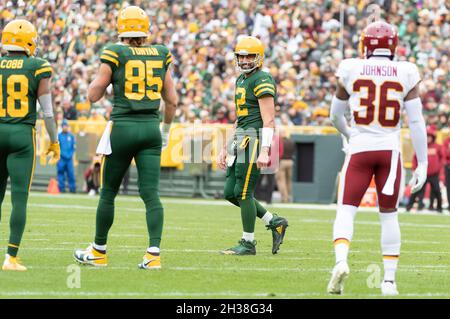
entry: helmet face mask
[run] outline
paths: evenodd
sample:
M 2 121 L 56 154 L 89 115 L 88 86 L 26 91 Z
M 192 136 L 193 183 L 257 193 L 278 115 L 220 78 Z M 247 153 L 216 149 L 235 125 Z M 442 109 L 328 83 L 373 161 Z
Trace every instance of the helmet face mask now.
M 258 38 L 249 36 L 245 36 L 240 38 L 237 42 L 234 53 L 235 53 L 235 60 L 236 66 L 239 72 L 247 74 L 250 73 L 256 69 L 262 67 L 264 58 L 264 47 L 262 43 Z
M 249 73 L 251 72 L 259 66 L 261 61 L 261 57 L 257 54 L 251 54 L 240 52 L 236 53 L 235 52 L 235 57 L 236 65 L 239 71 L 240 72 L 245 73 Z

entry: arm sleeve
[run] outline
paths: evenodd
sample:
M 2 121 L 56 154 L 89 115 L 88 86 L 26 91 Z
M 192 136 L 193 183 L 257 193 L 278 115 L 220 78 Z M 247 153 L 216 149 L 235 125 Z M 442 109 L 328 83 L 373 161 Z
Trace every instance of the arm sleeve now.
M 270 95 L 274 97 L 275 99 L 276 95 L 276 86 L 274 81 L 272 77 L 268 75 L 260 78 L 255 81 L 254 86 L 253 92 L 256 98 L 260 98 L 264 95 Z
M 113 71 L 117 69 L 118 68 L 120 63 L 119 59 L 119 55 L 115 49 L 111 47 L 107 47 L 102 50 L 102 51 L 100 55 L 100 59 L 102 63 L 105 63 L 109 65 Z
M 345 115 L 348 108 L 348 101 L 346 100 L 341 100 L 339 99 L 335 96 L 333 96 L 330 113 L 330 119 L 333 124 L 339 132 L 345 136 L 348 140 L 350 137 L 350 128 L 348 127 Z
M 428 162 L 427 153 L 427 138 L 425 122 L 422 113 L 422 104 L 420 98 L 417 98 L 412 100 L 407 101 L 404 103 L 406 112 L 408 116 L 409 122 L 410 133 L 412 141 L 413 146 L 417 157 L 418 163 L 423 163 Z
M 34 74 L 36 79 L 38 82 L 42 79 L 51 77 L 52 73 L 52 68 L 49 62 L 45 60 L 39 59 L 38 65 L 36 69 Z

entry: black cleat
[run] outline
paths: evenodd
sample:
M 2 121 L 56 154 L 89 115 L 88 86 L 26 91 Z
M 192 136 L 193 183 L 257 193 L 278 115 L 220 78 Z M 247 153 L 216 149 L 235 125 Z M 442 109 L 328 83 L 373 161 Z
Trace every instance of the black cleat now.
M 267 224 L 266 226 L 268 230 L 269 228 L 272 232 L 273 243 L 272 250 L 272 254 L 276 254 L 279 249 L 280 245 L 284 242 L 283 241 L 288 223 L 287 219 L 280 217 L 275 214 L 274 215 L 268 226 Z

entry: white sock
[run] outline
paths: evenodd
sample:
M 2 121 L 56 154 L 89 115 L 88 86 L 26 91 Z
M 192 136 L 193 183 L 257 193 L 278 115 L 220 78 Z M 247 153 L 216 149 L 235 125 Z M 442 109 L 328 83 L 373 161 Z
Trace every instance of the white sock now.
M 94 243 L 93 242 L 93 246 L 96 250 L 101 251 L 106 251 L 106 249 L 107 245 L 98 245 Z
M 346 205 L 339 205 L 337 211 L 336 217 L 333 228 L 333 236 L 335 252 L 336 259 L 336 263 L 343 261 L 347 261 L 350 243 L 352 239 L 353 231 L 353 221 L 356 214 L 357 208 L 356 206 Z
M 398 220 L 398 212 L 392 213 L 379 213 L 381 224 L 381 247 L 383 256 L 384 272 L 384 281 L 395 281 L 395 276 L 399 259 L 401 243 L 401 234 L 399 225 Z
M 242 238 L 246 241 L 253 241 L 254 239 L 254 233 L 251 233 L 243 232 L 243 234 Z
M 151 254 L 152 253 L 160 253 L 160 249 L 159 247 L 151 246 L 153 247 L 148 247 L 147 250 L 147 252 Z
M 265 225 L 269 225 L 270 222 L 273 218 L 273 214 L 268 211 L 262 216 L 264 217 L 260 218 L 264 221 Z

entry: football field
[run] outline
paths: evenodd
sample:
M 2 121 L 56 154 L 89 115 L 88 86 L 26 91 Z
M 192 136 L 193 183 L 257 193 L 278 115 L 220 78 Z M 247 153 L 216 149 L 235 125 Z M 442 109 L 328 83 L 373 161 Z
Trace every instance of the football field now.
M 342 296 L 331 296 L 326 293 L 326 287 L 334 261 L 332 242 L 332 229 L 335 213 L 329 206 L 309 205 L 269 205 L 269 210 L 287 218 L 290 224 L 278 255 L 271 255 L 271 233 L 266 230 L 261 219 L 256 222 L 257 256 L 224 256 L 217 253 L 222 249 L 234 246 L 242 234 L 239 210 L 224 201 L 164 198 L 165 218 L 162 246 L 162 269 L 154 271 L 136 269 L 148 244 L 143 202 L 137 197 L 118 197 L 116 201 L 116 213 L 108 244 L 108 268 L 96 268 L 77 265 L 71 257 L 75 248 L 85 248 L 93 239 L 97 198 L 84 195 L 49 195 L 42 193 L 31 193 L 29 202 L 26 228 L 19 256 L 28 268 L 28 272 L 0 272 L 0 298 L 260 298 L 380 298 L 380 289 L 376 287 L 382 274 L 382 263 L 380 253 L 380 228 L 377 214 L 373 212 L 361 212 L 356 216 L 355 233 L 349 257 L 350 273 Z M 402 233 L 402 249 L 397 278 L 400 298 L 450 298 L 450 216 L 399 214 Z M 2 263 L 9 233 L 10 199 L 8 194 L 3 202 L 0 229 L 0 243 Z

